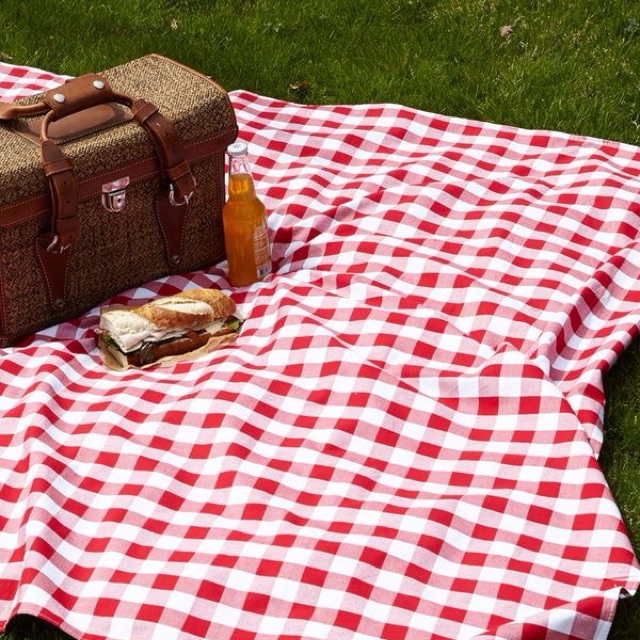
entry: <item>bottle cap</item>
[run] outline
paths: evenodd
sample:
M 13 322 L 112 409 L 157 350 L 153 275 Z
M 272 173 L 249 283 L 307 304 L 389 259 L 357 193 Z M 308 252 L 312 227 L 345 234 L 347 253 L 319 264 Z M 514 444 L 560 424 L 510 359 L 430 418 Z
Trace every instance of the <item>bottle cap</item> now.
M 248 149 L 246 143 L 242 142 L 235 142 L 227 147 L 227 152 L 230 157 L 236 157 L 241 156 L 246 154 Z

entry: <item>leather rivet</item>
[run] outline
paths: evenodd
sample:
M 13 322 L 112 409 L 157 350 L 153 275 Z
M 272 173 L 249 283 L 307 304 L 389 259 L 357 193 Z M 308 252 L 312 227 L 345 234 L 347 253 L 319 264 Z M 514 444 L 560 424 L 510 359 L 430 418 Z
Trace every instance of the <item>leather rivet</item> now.
M 179 264 L 180 260 L 180 259 L 179 255 L 175 254 L 171 256 L 171 262 L 174 266 L 175 265 Z
M 56 102 L 61 104 L 65 102 L 66 99 L 63 93 L 57 93 L 53 95 L 53 98 Z
M 97 89 L 103 89 L 105 86 L 104 82 L 100 80 L 94 80 L 93 82 L 93 86 Z
M 64 306 L 64 301 L 62 298 L 58 298 L 53 301 L 53 306 L 55 310 L 61 310 Z

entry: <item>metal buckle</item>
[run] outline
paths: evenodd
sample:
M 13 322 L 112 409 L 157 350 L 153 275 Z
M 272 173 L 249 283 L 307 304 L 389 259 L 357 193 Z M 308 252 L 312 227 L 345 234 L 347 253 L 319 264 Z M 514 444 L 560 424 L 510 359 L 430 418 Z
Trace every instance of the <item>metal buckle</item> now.
M 172 206 L 182 206 L 188 204 L 193 194 L 193 190 L 188 194 L 183 197 L 181 201 L 178 201 L 175 197 L 175 188 L 172 182 L 169 186 L 169 201 Z M 194 188 L 195 186 L 195 178 L 194 180 Z
M 126 176 L 102 185 L 102 203 L 105 209 L 108 211 L 116 213 L 121 211 L 125 208 L 126 200 L 126 189 L 128 186 L 130 181 L 128 176 Z
M 52 239 L 52 240 L 46 248 L 46 252 L 49 253 L 61 254 L 65 251 L 71 246 L 70 244 L 62 245 L 59 244 L 59 239 L 60 241 L 59 235 L 55 234 Z

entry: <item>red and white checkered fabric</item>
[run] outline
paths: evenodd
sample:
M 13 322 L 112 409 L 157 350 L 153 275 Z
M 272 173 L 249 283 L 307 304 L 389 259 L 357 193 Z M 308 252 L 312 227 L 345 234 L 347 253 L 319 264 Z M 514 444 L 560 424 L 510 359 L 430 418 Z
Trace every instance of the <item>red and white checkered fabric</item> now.
M 640 325 L 640 149 L 601 140 L 462 120 L 391 105 L 304 107 L 240 91 L 232 93 L 243 139 L 249 142 L 259 191 L 269 208 L 275 271 L 266 282 L 230 291 L 223 266 L 165 279 L 116 296 L 117 302 L 132 302 L 194 286 L 214 286 L 229 291 L 248 317 L 238 341 L 197 361 L 142 372 L 112 373 L 100 366 L 92 337 L 99 309 L 40 333 L 0 358 L 0 623 L 21 612 L 40 616 L 82 639 L 351 640 L 605 639 L 620 594 L 638 589 L 640 571 L 620 516 L 595 458 L 602 440 L 602 374 L 635 336 Z M 5 98 L 16 98 L 53 81 L 51 74 L 2 65 L 0 85 Z

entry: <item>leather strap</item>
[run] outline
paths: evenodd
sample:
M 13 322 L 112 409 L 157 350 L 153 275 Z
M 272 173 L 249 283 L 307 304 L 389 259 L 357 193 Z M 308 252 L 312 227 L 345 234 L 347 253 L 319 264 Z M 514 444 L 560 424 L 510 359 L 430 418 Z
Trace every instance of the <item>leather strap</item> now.
M 172 267 L 177 268 L 181 262 L 182 254 L 182 246 L 183 224 L 187 207 L 177 207 L 171 204 L 168 191 L 161 191 L 156 198 L 156 215 L 159 225 L 165 251 L 165 256 L 168 262 Z
M 79 228 L 76 214 L 77 210 L 77 188 L 71 160 L 65 156 L 57 145 L 48 139 L 42 142 L 41 151 L 44 171 L 49 183 L 51 200 L 51 229 L 35 238 L 35 252 L 45 280 L 47 294 L 50 306 L 55 312 L 64 309 L 66 298 L 66 284 L 70 251 L 78 236 Z
M 55 311 L 60 311 L 64 309 L 66 302 L 66 284 L 68 269 L 68 265 L 71 251 L 53 252 L 49 251 L 49 240 L 46 234 L 35 237 L 35 250 L 37 259 L 47 287 L 47 295 L 51 308 Z
M 74 174 L 72 161 L 66 156 L 55 143 L 46 139 L 42 144 L 41 151 L 44 171 L 49 183 L 51 199 L 51 230 L 46 234 L 50 237 L 49 251 L 53 253 L 60 253 L 71 247 L 76 242 L 79 232 L 79 228 L 76 214 L 78 202 L 77 193 L 77 186 Z
M 2 225 L 9 225 L 26 220 L 33 220 L 49 213 L 50 207 L 50 197 L 48 191 L 28 196 L 17 202 L 0 206 L 0 219 Z M 191 163 L 222 151 L 237 138 L 237 128 L 233 126 L 216 133 L 210 137 L 188 143 L 184 146 L 187 160 Z M 130 185 L 148 179 L 149 175 L 156 174 L 159 170 L 159 163 L 156 155 L 135 162 L 122 167 L 123 171 L 130 177 Z M 97 173 L 80 180 L 76 178 L 78 186 L 78 199 L 79 203 L 94 197 L 101 192 L 102 186 L 113 178 L 113 172 L 101 174 Z
M 143 99 L 135 99 L 131 105 L 131 110 L 134 117 L 139 123 L 145 127 L 154 143 L 164 176 L 172 185 L 174 202 L 175 205 L 187 204 L 195 188 L 196 184 L 189 165 L 186 160 L 182 145 L 179 141 L 171 122 L 163 116 L 155 105 Z

